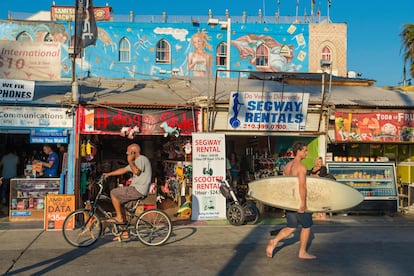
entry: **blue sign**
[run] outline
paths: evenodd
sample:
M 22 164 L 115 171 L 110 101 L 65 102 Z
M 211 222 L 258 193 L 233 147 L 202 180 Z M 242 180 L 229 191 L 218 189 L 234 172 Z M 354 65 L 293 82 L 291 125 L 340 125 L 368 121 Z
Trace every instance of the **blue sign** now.
M 61 137 L 68 136 L 68 130 L 63 128 L 35 128 L 31 130 L 31 136 L 52 137 Z
M 12 211 L 12 216 L 31 216 L 31 212 L 29 211 Z
M 37 144 L 35 143 L 44 144 L 67 144 L 68 142 L 68 137 L 47 137 L 35 136 L 31 136 L 30 139 L 30 143 Z

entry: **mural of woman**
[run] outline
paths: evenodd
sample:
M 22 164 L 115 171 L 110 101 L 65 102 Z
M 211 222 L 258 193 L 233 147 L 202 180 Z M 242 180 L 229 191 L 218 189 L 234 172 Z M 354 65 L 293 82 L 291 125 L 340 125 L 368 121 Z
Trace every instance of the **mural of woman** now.
M 202 30 L 193 35 L 191 39 L 194 48 L 193 52 L 189 53 L 187 67 L 188 71 L 192 71 L 194 76 L 211 77 L 212 59 L 212 55 L 206 52 L 205 49 L 212 50 L 212 46 L 207 42 L 210 38 L 204 30 Z

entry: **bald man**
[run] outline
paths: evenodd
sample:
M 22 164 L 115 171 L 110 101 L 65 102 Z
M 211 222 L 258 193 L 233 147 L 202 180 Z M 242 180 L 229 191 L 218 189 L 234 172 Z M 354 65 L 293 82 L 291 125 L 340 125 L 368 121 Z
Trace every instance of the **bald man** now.
M 128 145 L 127 152 L 126 151 L 128 164 L 127 166 L 108 173 L 103 174 L 105 178 L 112 176 L 122 175 L 128 172 L 133 172 L 132 182 L 130 186 L 118 187 L 111 190 L 110 194 L 112 203 L 116 212 L 116 217 L 109 219 L 108 222 L 123 224 L 125 223 L 123 210 L 121 205 L 129 201 L 135 200 L 143 196 L 147 196 L 152 178 L 152 170 L 150 160 L 145 156 L 141 154 L 141 147 L 137 144 Z

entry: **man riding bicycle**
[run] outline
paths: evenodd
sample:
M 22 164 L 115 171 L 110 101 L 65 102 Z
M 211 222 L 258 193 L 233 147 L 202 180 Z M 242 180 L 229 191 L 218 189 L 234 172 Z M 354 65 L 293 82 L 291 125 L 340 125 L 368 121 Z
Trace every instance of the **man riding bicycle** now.
M 128 172 L 133 172 L 132 182 L 130 186 L 118 187 L 111 190 L 110 195 L 112 203 L 116 212 L 116 216 L 107 220 L 107 222 L 119 224 L 125 224 L 125 214 L 122 205 L 129 201 L 136 200 L 148 194 L 148 193 L 152 178 L 152 170 L 150 160 L 145 156 L 141 154 L 141 147 L 137 144 L 132 144 L 127 147 L 127 158 L 128 164 L 126 167 L 120 168 L 111 172 L 103 174 L 104 178 L 115 176 L 122 175 Z

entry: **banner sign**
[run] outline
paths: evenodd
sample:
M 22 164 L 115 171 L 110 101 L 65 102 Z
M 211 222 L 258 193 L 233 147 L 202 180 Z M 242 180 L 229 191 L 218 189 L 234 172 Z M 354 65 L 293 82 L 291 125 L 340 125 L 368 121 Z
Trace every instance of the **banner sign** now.
M 98 32 L 94 15 L 93 8 L 93 0 L 76 0 L 75 13 L 75 43 L 74 47 L 75 51 L 75 55 L 79 53 L 78 51 L 91 45 L 95 45 L 98 36 Z
M 72 21 L 76 20 L 75 19 L 75 7 L 71 6 L 51 6 L 51 20 Z M 93 7 L 93 11 L 94 15 L 96 21 L 108 21 L 112 18 L 110 13 L 111 9 L 108 5 L 103 7 Z
M 61 230 L 65 219 L 68 214 L 75 210 L 75 195 L 51 194 L 47 194 L 45 199 L 46 203 L 45 210 L 45 230 Z
M 33 144 L 67 144 L 68 142 L 68 137 L 44 137 L 34 136 L 30 136 L 30 143 Z
M 91 108 L 91 109 L 80 107 L 80 118 L 81 132 L 87 134 L 116 134 L 118 135 L 126 129 L 136 129 L 138 135 L 164 135 L 169 133 L 167 132 L 174 129 L 178 130 L 180 135 L 189 135 L 193 132 L 200 131 L 201 127 L 197 125 L 196 129 L 194 120 L 199 111 L 188 110 L 163 111 L 155 110 L 129 109 L 116 110 L 105 108 Z
M 14 80 L 0 79 L 0 101 L 31 101 L 33 100 L 35 84 L 34 81 Z
M 192 153 L 193 171 L 192 194 L 192 220 L 200 220 L 221 219 L 226 218 L 226 201 L 220 190 L 220 184 L 216 179 L 224 179 L 226 175 L 225 134 L 209 133 L 193 133 L 192 138 Z
M 339 112 L 335 112 L 335 142 L 348 141 L 379 142 L 401 142 L 414 141 L 414 112 L 400 110 L 402 111 L 386 111 L 361 113 Z
M 45 43 L 16 41 L 0 40 L 0 78 L 9 79 L 32 80 L 60 80 L 61 60 L 61 44 L 50 42 Z
M 304 131 L 305 129 L 309 97 L 309 93 L 292 93 L 270 92 L 232 92 L 230 97 L 228 119 L 228 130 L 267 131 Z
M 0 106 L 0 127 L 31 127 L 54 128 L 73 128 L 73 118 L 69 116 L 66 112 L 68 108 L 46 107 L 22 106 Z

